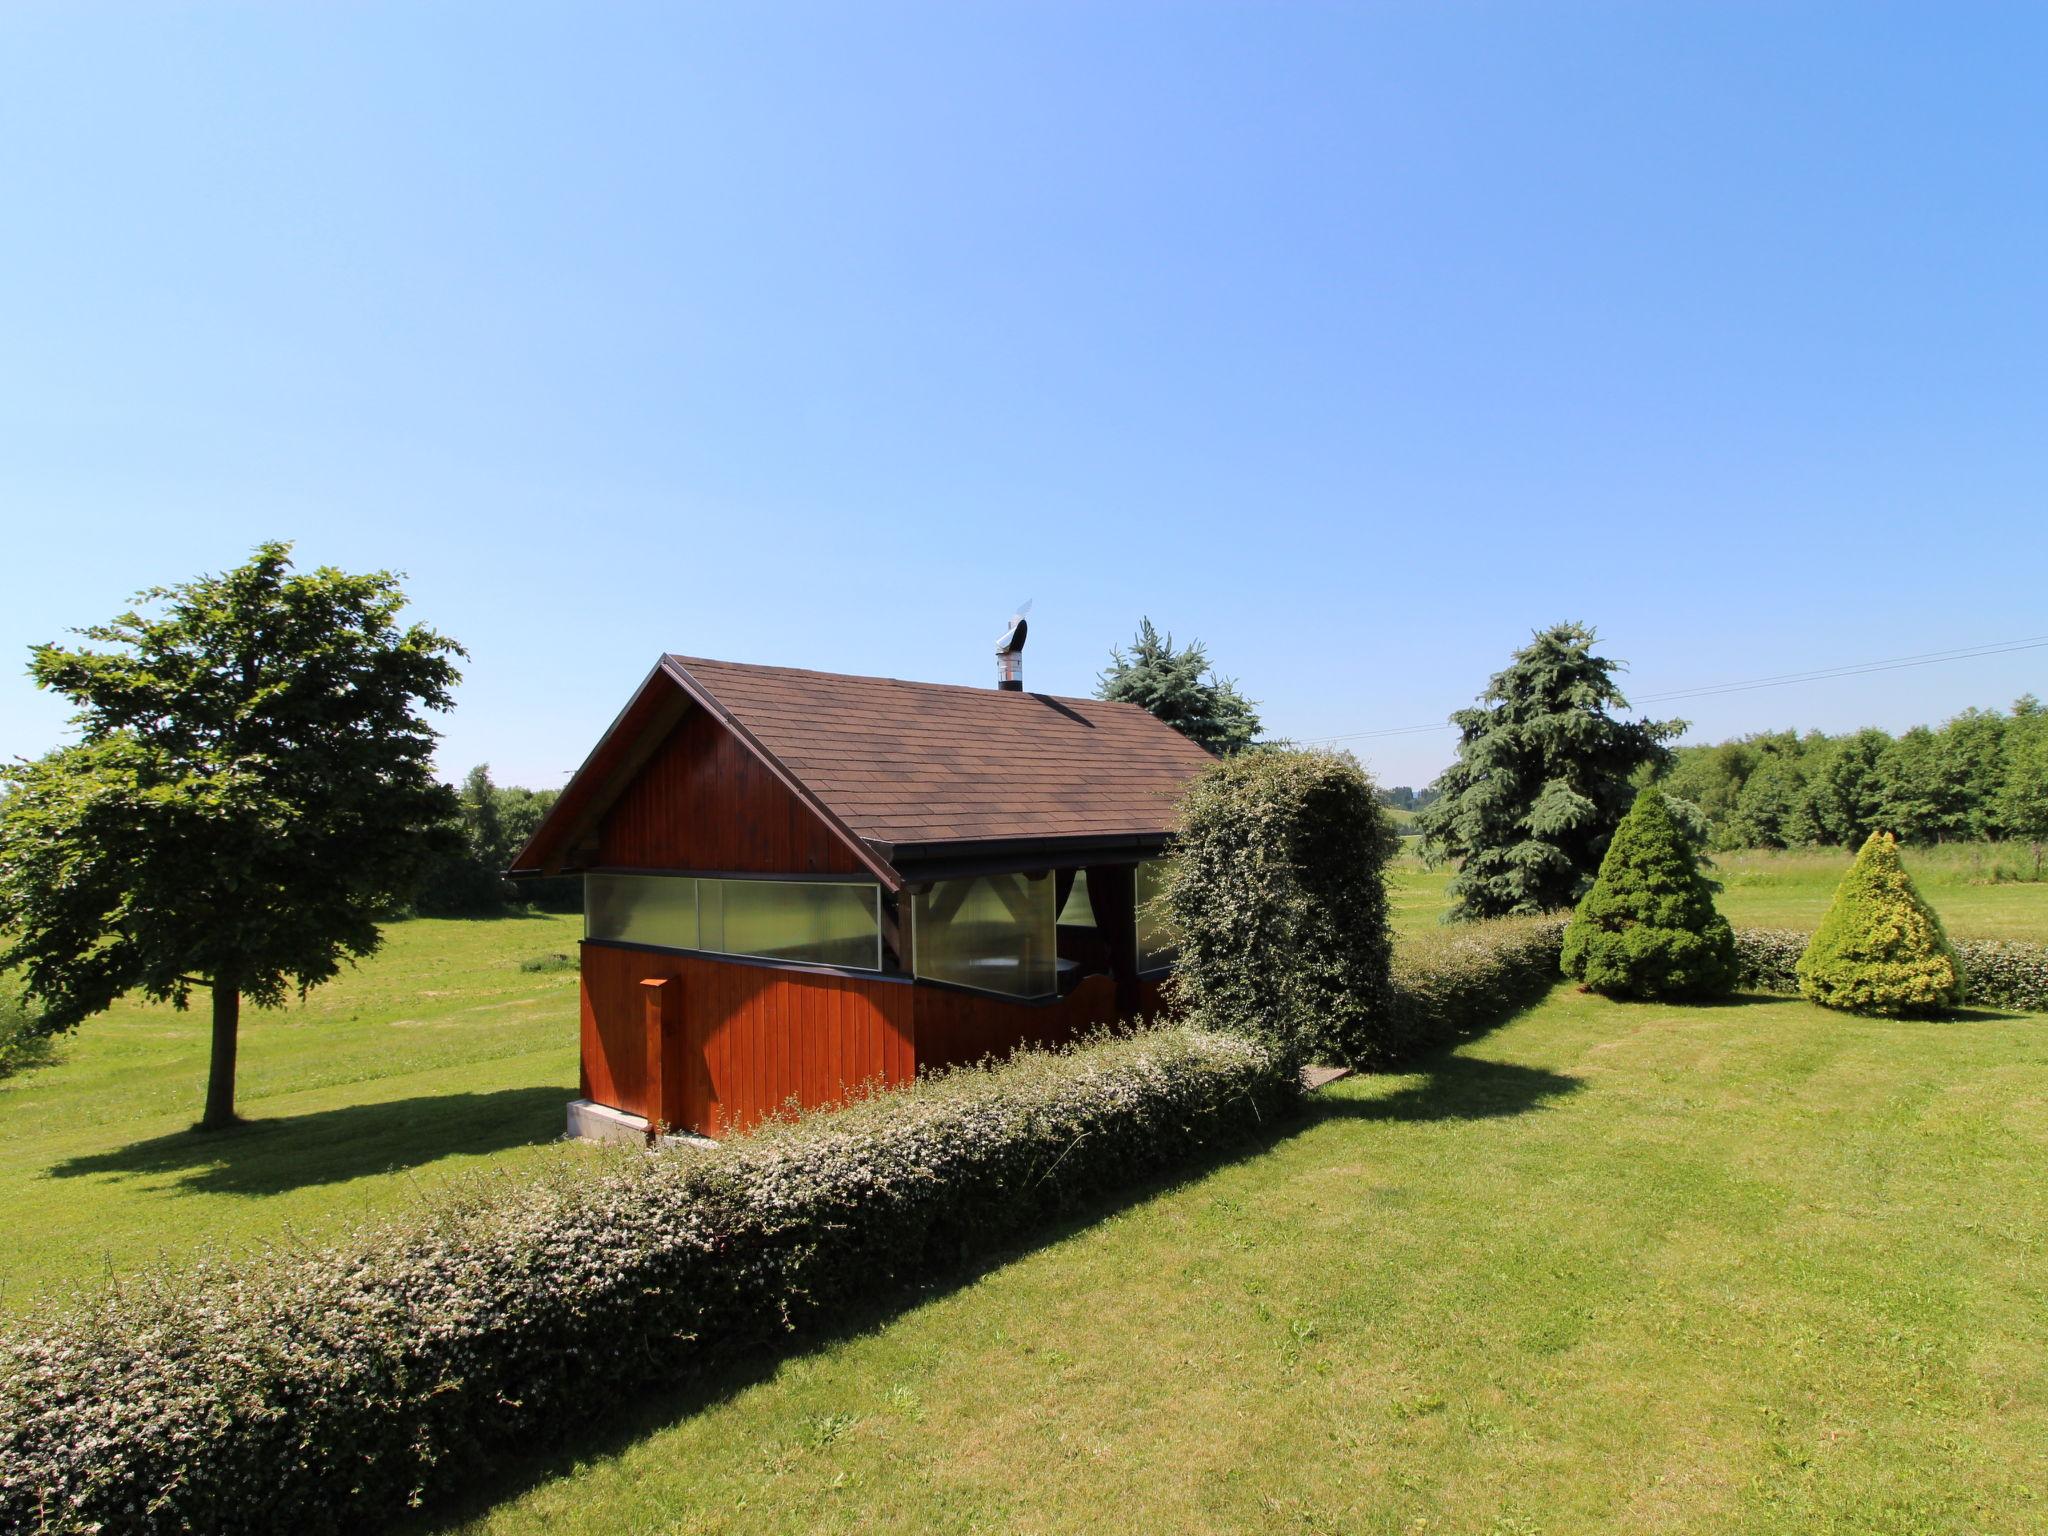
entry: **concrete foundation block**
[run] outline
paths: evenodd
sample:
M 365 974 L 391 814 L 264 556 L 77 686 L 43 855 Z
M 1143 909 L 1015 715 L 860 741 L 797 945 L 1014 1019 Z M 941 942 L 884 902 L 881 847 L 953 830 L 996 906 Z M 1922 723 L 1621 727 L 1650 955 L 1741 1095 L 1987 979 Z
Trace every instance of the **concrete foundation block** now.
M 634 1145 L 646 1145 L 649 1122 L 643 1117 L 585 1099 L 569 1101 L 567 1108 L 566 1138 L 598 1142 L 616 1142 Z M 716 1144 L 709 1139 L 689 1133 L 673 1132 L 660 1137 L 660 1145 L 709 1147 Z

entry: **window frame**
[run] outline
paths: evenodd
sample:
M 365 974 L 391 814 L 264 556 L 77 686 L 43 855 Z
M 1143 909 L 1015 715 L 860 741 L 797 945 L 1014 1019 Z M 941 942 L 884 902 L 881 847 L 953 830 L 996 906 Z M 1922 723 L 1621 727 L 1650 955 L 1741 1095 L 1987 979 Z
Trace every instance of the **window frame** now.
M 981 874 L 931 880 L 924 891 L 910 890 L 907 904 L 909 935 L 908 972 L 917 984 L 946 988 L 1024 1006 L 1043 1006 L 1061 1001 L 1058 937 L 1060 903 L 1057 898 L 1057 870 L 1048 867 L 1037 880 L 1032 880 L 1028 871 L 1011 871 L 1001 874 Z M 920 968 L 919 952 L 923 943 L 921 910 L 941 886 L 956 883 L 969 884 L 1013 876 L 1024 879 L 1029 885 L 1044 884 L 1051 921 L 1045 925 L 1044 945 L 1049 958 L 1050 984 L 1045 991 L 1026 994 L 976 985 L 940 975 L 926 975 Z
M 876 881 L 860 875 L 677 870 L 603 866 L 583 870 L 585 882 L 584 942 L 663 953 L 686 954 L 705 958 L 873 978 L 893 979 L 886 966 L 886 946 L 882 913 L 882 886 Z M 868 890 L 873 921 L 875 962 L 872 968 L 831 961 L 703 947 L 703 918 L 702 881 L 729 883 L 858 887 Z M 685 945 L 656 944 L 638 940 L 597 936 L 591 932 L 591 909 L 587 882 L 594 877 L 620 877 L 691 881 L 690 903 L 694 929 L 692 944 Z

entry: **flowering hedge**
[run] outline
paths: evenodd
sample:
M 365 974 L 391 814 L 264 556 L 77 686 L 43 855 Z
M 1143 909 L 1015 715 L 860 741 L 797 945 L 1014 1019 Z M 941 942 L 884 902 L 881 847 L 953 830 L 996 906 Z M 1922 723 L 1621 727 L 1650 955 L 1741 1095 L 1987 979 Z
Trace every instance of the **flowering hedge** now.
M 1276 1050 L 1242 1038 L 1169 1028 L 950 1075 L 699 1152 L 593 1154 L 546 1177 L 479 1185 L 462 1206 L 326 1250 L 150 1276 L 0 1339 L 0 1531 L 321 1532 L 376 1528 L 406 1506 L 477 1475 L 505 1455 L 604 1411 L 633 1389 L 673 1382 L 703 1358 L 762 1347 L 894 1285 L 938 1271 L 1057 1213 L 1246 1133 L 1299 1103 L 1299 1082 Z
M 1496 919 L 1444 926 L 1419 935 L 1403 937 L 1393 948 L 1392 997 L 1383 1055 L 1373 1064 L 1391 1063 L 1463 1039 L 1494 1026 L 1542 998 L 1559 979 L 1560 956 L 1566 919 L 1563 915 Z
M 1178 949 L 1166 999 L 1195 1024 L 1278 1041 L 1305 1060 L 1363 1066 L 1387 1059 L 1388 969 L 1392 942 L 1383 869 L 1398 843 L 1371 779 L 1349 754 L 1275 748 L 1224 758 L 1198 776 L 1180 802 L 1175 855 L 1168 861 L 1159 907 Z
M 1951 942 L 1965 974 L 1963 1002 L 1987 1007 L 2048 1013 L 2048 946 L 2014 941 L 1957 940 Z M 1736 932 L 1738 988 L 1797 995 L 1799 988 L 1796 966 L 1812 936 L 1805 932 L 1775 929 L 1741 929 Z

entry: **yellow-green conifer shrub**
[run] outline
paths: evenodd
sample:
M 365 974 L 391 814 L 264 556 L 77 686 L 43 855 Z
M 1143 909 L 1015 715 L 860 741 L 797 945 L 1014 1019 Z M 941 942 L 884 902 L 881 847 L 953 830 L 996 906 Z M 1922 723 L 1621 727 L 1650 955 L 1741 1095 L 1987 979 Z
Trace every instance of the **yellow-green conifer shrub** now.
M 1711 884 L 1700 870 L 1696 850 L 1659 789 L 1644 788 L 1614 835 L 1595 880 L 1565 928 L 1561 957 L 1563 973 L 1608 996 L 1640 998 L 1705 997 L 1727 992 L 1736 974 L 1734 938 L 1730 926 L 1714 907 Z
M 1901 1017 L 1937 1015 L 1959 1002 L 1963 987 L 1963 969 L 1936 915 L 1919 896 L 1899 858 L 1895 841 L 1888 833 L 1873 832 L 1838 887 L 1828 912 L 1795 968 L 1802 995 L 1820 1005 L 1857 1013 Z

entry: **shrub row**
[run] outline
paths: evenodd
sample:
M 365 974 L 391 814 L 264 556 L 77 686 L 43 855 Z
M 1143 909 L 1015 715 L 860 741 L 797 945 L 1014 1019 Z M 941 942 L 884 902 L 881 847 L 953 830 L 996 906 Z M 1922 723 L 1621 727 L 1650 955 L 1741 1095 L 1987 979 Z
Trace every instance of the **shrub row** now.
M 1371 1065 L 1389 1065 L 1485 1031 L 1542 998 L 1557 981 L 1565 921 L 1560 915 L 1501 919 L 1445 926 L 1421 935 L 1403 937 L 1393 948 L 1392 993 L 1384 1050 Z
M 2012 941 L 1955 940 L 1951 942 L 1964 971 L 1964 1002 L 1987 1007 L 2048 1013 L 2048 946 Z M 1800 990 L 1796 967 L 1812 936 L 1805 932 L 1776 929 L 1740 929 L 1735 932 L 1739 988 L 1796 995 Z
M 578 1158 L 548 1177 L 479 1185 L 461 1206 L 333 1248 L 151 1277 L 0 1339 L 0 1530 L 270 1532 L 374 1528 L 410 1503 L 478 1476 L 507 1454 L 600 1413 L 637 1388 L 677 1382 L 688 1368 L 811 1326 L 884 1289 L 927 1276 L 1041 1221 L 1271 1122 L 1299 1103 L 1299 1082 L 1279 1051 L 1242 1038 L 1168 1028 L 954 1074 L 699 1152 L 603 1154 L 596 1168 Z

